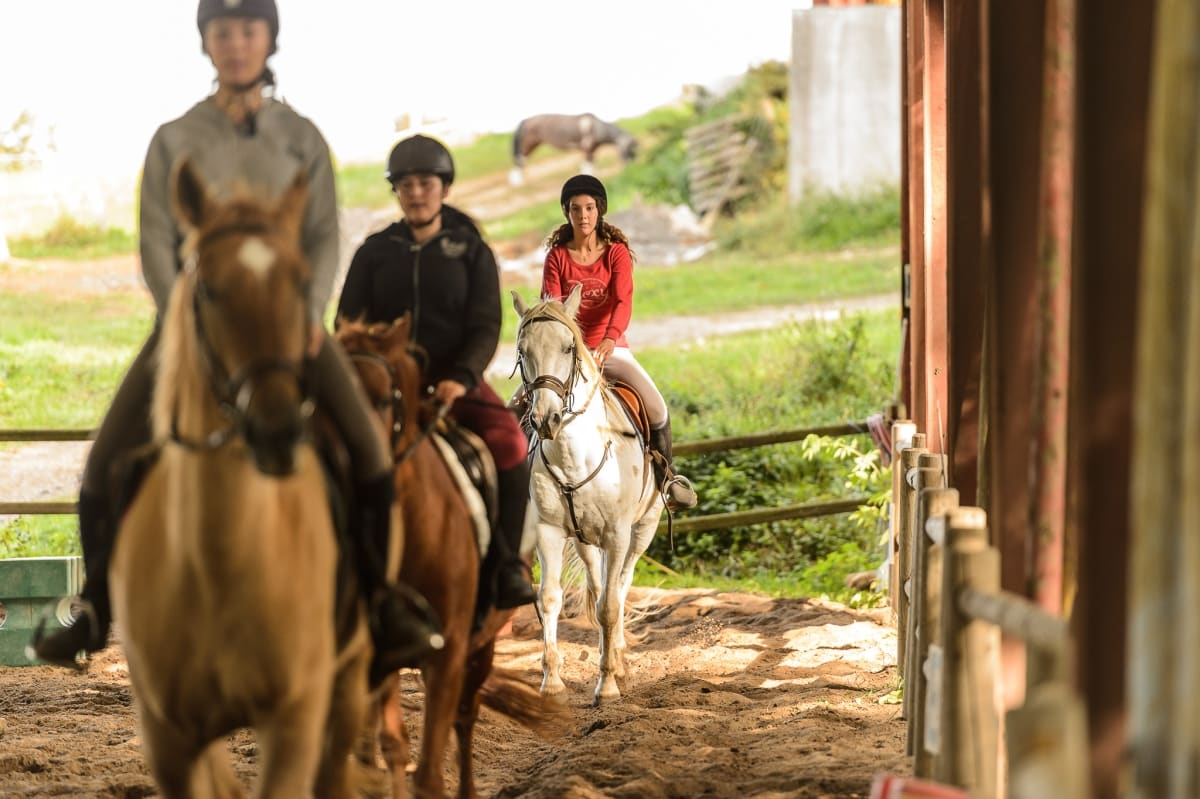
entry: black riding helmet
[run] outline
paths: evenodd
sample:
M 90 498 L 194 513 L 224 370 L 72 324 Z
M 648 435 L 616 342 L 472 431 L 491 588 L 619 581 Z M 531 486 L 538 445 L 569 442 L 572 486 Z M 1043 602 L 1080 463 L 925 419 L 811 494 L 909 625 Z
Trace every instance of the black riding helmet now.
M 455 175 L 454 162 L 448 149 L 440 141 L 421 134 L 416 134 L 397 143 L 393 148 L 389 156 L 385 176 L 389 183 L 394 184 L 405 176 L 416 174 L 433 174 L 441 178 L 444 185 L 448 186 L 453 182 Z
M 202 51 L 205 27 L 210 20 L 220 17 L 258 18 L 267 21 L 271 34 L 271 55 L 276 51 L 279 28 L 278 12 L 275 0 L 200 0 L 197 13 L 197 23 L 202 42 Z
M 591 195 L 596 201 L 598 210 L 602 217 L 607 211 L 607 195 L 604 185 L 594 176 L 583 174 L 578 174 L 568 179 L 564 184 L 561 191 L 560 204 L 564 214 L 569 218 L 568 205 L 571 198 L 580 195 Z

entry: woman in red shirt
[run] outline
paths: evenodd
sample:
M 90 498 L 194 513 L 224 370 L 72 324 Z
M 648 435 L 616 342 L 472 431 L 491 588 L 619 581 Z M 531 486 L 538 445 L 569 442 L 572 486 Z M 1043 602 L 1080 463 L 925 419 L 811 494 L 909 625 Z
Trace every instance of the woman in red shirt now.
M 651 426 L 650 447 L 663 457 L 654 459 L 656 474 L 671 511 L 696 506 L 697 498 L 688 478 L 674 472 L 669 412 L 664 399 L 650 376 L 631 353 L 625 335 L 631 317 L 633 294 L 633 258 L 627 237 L 620 229 L 604 220 L 607 209 L 607 195 L 604 185 L 595 177 L 581 174 L 568 179 L 562 187 L 560 203 L 567 220 L 547 238 L 542 290 L 542 298 L 562 300 L 578 284 L 582 284 L 582 299 L 577 318 L 584 339 L 606 376 L 633 386 L 641 397 Z

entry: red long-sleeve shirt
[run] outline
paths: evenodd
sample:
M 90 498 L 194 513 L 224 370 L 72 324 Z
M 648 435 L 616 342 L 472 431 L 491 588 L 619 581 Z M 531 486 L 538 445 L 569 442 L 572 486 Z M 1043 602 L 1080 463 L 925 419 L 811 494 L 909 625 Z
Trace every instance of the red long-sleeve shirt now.
M 580 265 L 571 258 L 565 246 L 555 247 L 548 252 L 544 263 L 542 297 L 549 299 L 565 299 L 577 283 L 583 285 L 582 298 L 577 320 L 587 346 L 594 349 L 605 338 L 612 338 L 617 346 L 628 347 L 625 335 L 631 316 L 633 297 L 632 262 L 628 248 L 622 243 L 611 243 L 597 261 L 589 265 Z

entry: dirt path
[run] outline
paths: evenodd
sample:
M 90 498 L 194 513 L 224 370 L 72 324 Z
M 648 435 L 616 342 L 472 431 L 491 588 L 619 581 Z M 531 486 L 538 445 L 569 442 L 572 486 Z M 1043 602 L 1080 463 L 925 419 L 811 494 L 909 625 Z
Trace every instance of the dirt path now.
M 630 628 L 644 637 L 629 652 L 630 677 L 622 700 L 595 710 L 589 703 L 596 670 L 596 634 L 579 619 L 566 619 L 559 632 L 568 687 L 569 731 L 561 740 L 542 741 L 504 718 L 485 710 L 476 737 L 476 775 L 481 796 L 535 799 L 682 799 L 703 796 L 715 799 L 837 799 L 866 796 L 877 770 L 904 771 L 904 725 L 897 706 L 886 700 L 895 683 L 895 634 L 882 611 L 856 612 L 830 603 L 711 592 L 633 589 L 643 617 Z M 94 660 L 86 675 L 48 667 L 0 668 L 0 797 L 115 798 L 157 796 L 141 755 L 126 667 L 115 645 Z M 500 641 L 497 663 L 518 671 L 531 686 L 540 681 L 540 626 L 528 607 L 518 614 L 511 636 Z M 255 767 L 256 749 L 250 732 L 231 738 L 238 772 L 247 779 Z M 419 719 L 421 696 L 414 678 L 404 678 L 403 701 Z M 414 721 L 414 746 L 419 746 L 419 722 Z M 451 792 L 457 776 L 446 768 Z

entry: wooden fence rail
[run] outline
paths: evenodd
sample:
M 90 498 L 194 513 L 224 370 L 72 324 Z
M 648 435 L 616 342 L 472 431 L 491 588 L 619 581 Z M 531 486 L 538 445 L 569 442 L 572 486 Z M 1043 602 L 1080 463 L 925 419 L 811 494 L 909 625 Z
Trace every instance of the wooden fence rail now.
M 867 497 L 850 497 L 833 500 L 676 519 L 671 527 L 675 533 L 689 533 L 801 518 L 808 518 L 852 512 L 867 502 Z M 840 436 L 866 434 L 868 429 L 864 421 L 811 427 L 679 443 L 674 448 L 675 456 L 688 456 L 802 441 L 810 435 L 825 436 Z M 86 441 L 94 438 L 94 430 L 81 429 L 67 430 L 38 429 L 22 430 L 0 430 L 0 442 L 69 442 Z M 76 513 L 75 501 L 22 501 L 18 502 L 0 502 L 0 515 L 67 515 Z M 668 529 L 665 520 L 660 526 L 660 532 Z

